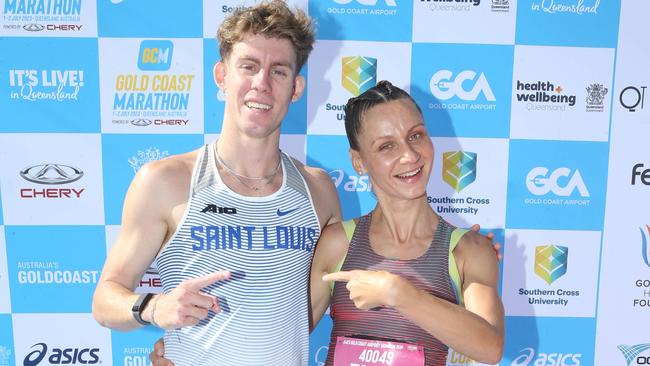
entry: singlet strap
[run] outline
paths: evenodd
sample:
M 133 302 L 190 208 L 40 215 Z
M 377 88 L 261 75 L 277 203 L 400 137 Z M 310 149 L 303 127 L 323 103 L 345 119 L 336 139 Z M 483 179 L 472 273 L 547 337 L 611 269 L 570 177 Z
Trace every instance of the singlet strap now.
M 343 221 L 342 224 L 347 238 L 349 243 L 351 242 L 354 232 L 356 228 L 356 223 L 352 218 L 351 220 Z M 334 267 L 332 272 L 336 272 L 340 271 L 347 256 L 347 251 L 344 256 L 343 256 L 338 264 Z M 330 286 L 332 292 L 334 288 L 334 282 L 331 282 Z
M 461 277 L 459 272 L 453 252 L 458 243 L 463 235 L 469 231 L 466 229 L 457 228 L 452 231 L 450 238 L 448 263 L 450 277 L 454 291 L 458 300 L 459 305 L 464 306 L 464 299 L 462 293 Z

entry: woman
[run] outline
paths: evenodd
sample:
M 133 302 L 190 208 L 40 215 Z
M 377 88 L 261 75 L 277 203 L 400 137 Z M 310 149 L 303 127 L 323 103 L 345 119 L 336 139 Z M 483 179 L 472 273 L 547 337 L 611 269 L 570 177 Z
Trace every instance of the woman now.
M 357 173 L 369 175 L 378 202 L 372 212 L 355 220 L 326 226 L 318 242 L 311 269 L 310 288 L 313 326 L 317 324 L 330 302 L 333 326 L 326 365 L 445 365 L 449 347 L 479 362 L 495 365 L 501 358 L 504 341 L 504 310 L 498 295 L 498 259 L 490 240 L 474 232 L 454 228 L 435 213 L 428 204 L 426 189 L 433 163 L 434 149 L 426 130 L 421 111 L 409 94 L 385 80 L 359 96 L 349 100 L 346 106 L 345 126 L 350 145 L 350 157 Z M 167 364 L 162 357 L 163 346 L 159 341 L 150 357 L 154 365 Z
M 434 150 L 426 129 L 421 111 L 410 95 L 385 80 L 346 104 L 345 126 L 350 145 L 350 156 L 355 170 L 370 177 L 378 203 L 370 213 L 344 225 L 331 225 L 324 230 L 316 250 L 311 275 L 312 306 L 316 323 L 330 302 L 330 280 L 335 282 L 330 304 L 333 327 L 326 366 L 357 358 L 356 363 L 379 364 L 402 357 L 411 357 L 404 364 L 412 365 L 423 357 L 426 365 L 444 365 L 449 347 L 477 361 L 491 364 L 498 363 L 501 358 L 504 340 L 504 310 L 498 295 L 498 260 L 490 241 L 481 235 L 454 228 L 435 213 L 428 203 L 426 189 L 432 166 Z M 367 342 L 367 339 L 397 341 L 402 350 L 422 348 L 420 356 L 415 352 L 393 352 L 396 343 Z M 343 226 L 348 226 L 348 236 Z

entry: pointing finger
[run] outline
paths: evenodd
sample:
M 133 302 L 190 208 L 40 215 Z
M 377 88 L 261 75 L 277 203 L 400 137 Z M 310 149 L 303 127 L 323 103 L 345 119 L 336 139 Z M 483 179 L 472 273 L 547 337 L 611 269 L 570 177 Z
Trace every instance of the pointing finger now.
M 200 277 L 184 281 L 180 286 L 184 287 L 188 289 L 198 291 L 216 282 L 224 280 L 230 278 L 230 271 L 218 271 L 207 275 Z
M 324 281 L 338 281 L 347 282 L 351 280 L 351 279 L 355 277 L 354 274 L 348 271 L 340 271 L 338 272 L 330 273 L 323 276 L 322 279 Z

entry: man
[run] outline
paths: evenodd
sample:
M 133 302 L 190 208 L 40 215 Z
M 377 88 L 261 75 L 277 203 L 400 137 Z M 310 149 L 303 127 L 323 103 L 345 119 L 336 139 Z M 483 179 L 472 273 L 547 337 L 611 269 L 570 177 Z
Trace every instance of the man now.
M 114 329 L 129 330 L 151 323 L 167 330 L 165 337 L 166 356 L 178 365 L 306 364 L 308 353 L 308 276 L 315 243 L 323 226 L 341 221 L 341 216 L 336 191 L 328 174 L 320 169 L 306 167 L 279 151 L 280 126 L 290 103 L 299 99 L 305 87 L 305 80 L 298 74 L 315 42 L 311 18 L 301 11 L 293 12 L 280 0 L 237 10 L 225 20 L 218 32 L 221 60 L 213 67 L 214 79 L 226 96 L 222 130 L 218 141 L 196 150 L 147 164 L 137 173 L 126 195 L 120 234 L 106 262 L 93 299 L 93 315 L 100 324 Z M 154 259 L 160 272 L 165 293 L 138 295 L 133 291 L 144 272 Z

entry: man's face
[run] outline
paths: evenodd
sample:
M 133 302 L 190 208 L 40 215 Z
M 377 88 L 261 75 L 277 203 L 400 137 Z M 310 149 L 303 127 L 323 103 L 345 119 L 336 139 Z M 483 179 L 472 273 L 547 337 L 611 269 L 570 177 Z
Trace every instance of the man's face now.
M 226 107 L 224 123 L 234 123 L 241 132 L 249 136 L 258 138 L 265 137 L 279 130 L 280 125 L 287 112 L 290 102 L 299 99 L 304 88 L 304 78 L 297 76 L 295 51 L 290 41 L 285 39 L 269 38 L 259 35 L 250 35 L 234 45 L 230 56 L 215 65 L 215 80 L 226 96 Z

